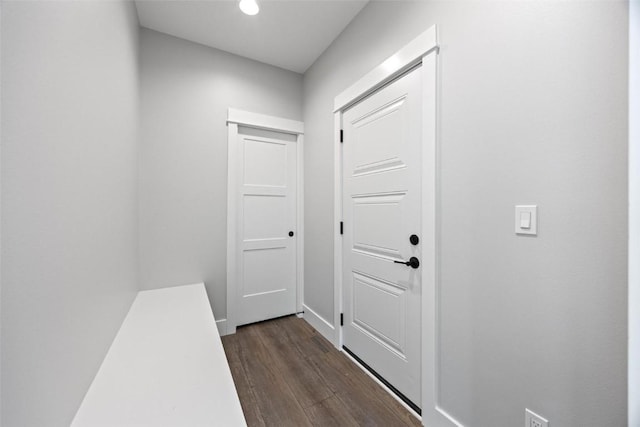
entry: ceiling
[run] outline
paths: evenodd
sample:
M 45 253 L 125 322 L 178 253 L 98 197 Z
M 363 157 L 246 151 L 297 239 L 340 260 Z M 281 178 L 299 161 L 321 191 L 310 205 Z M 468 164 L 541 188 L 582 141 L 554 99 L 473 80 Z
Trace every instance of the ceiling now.
M 141 26 L 296 72 L 303 74 L 341 32 L 366 4 L 369 0 L 258 0 L 260 7 L 260 14 L 253 16 L 248 16 L 239 11 L 237 0 L 135 0 Z

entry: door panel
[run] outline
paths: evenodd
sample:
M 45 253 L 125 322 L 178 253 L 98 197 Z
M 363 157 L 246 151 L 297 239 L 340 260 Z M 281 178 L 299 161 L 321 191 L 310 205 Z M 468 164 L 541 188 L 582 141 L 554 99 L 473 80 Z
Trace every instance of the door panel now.
M 343 114 L 344 143 L 343 148 L 343 207 L 344 225 L 343 250 L 344 318 L 343 341 L 345 347 L 363 361 L 418 407 L 421 401 L 420 377 L 421 307 L 420 302 L 421 270 L 393 262 L 421 256 L 420 245 L 413 246 L 408 239 L 413 234 L 419 234 L 421 201 L 421 79 L 419 70 L 414 70 L 355 105 Z
M 288 231 L 295 231 L 296 215 L 296 143 L 289 140 L 239 134 L 237 143 L 241 144 L 238 158 L 240 175 L 243 179 L 239 186 L 239 240 L 237 245 L 239 262 L 237 274 L 238 280 L 237 294 L 238 325 L 245 324 L 294 313 L 296 309 L 296 235 L 288 237 Z
M 244 138 L 244 160 L 245 164 L 243 181 L 245 185 L 272 186 L 283 188 L 287 186 L 287 146 L 281 142 L 268 142 L 262 139 L 255 139 Z
M 403 219 L 401 203 L 405 195 L 404 193 L 394 193 L 386 195 L 353 196 L 353 250 L 368 254 L 400 258 L 401 237 L 397 231 L 401 228 Z M 379 224 L 385 224 L 384 228 Z
M 372 277 L 368 277 L 354 272 L 353 282 L 354 286 L 353 296 L 354 318 L 354 324 L 368 333 L 381 344 L 395 350 L 402 358 L 405 350 L 406 334 L 405 326 L 406 308 L 406 290 L 391 283 Z M 378 307 L 385 307 L 385 310 L 379 310 Z
M 272 243 L 269 248 L 265 249 L 259 248 L 245 249 L 244 254 L 244 293 L 243 297 L 259 296 L 260 294 L 282 292 L 286 292 L 286 289 L 274 284 L 285 284 L 289 281 L 287 271 L 281 269 L 281 265 L 286 265 L 288 255 L 286 246 L 278 247 Z
M 353 141 L 353 176 L 358 176 L 402 168 L 406 165 L 402 160 L 404 147 L 390 143 L 398 138 L 397 131 L 402 128 L 405 115 L 403 109 L 405 105 L 406 98 L 402 97 L 359 118 L 352 123 L 355 132 L 359 133 L 359 138 Z
M 244 230 L 244 237 L 245 241 L 250 240 L 272 238 L 281 238 L 286 235 L 287 227 L 287 210 L 288 206 L 286 197 L 282 195 L 269 195 L 245 194 L 243 198 L 243 206 L 244 218 L 243 222 Z

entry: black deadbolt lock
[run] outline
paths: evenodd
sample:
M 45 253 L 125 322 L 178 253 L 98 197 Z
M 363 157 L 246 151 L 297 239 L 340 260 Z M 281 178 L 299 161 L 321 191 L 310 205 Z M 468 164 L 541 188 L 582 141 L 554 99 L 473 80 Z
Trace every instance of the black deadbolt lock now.
M 288 234 L 290 238 L 291 237 L 294 236 L 294 232 L 292 231 L 291 230 Z
M 413 234 L 412 234 L 409 239 L 411 244 L 413 245 L 417 245 L 419 242 L 419 237 L 417 235 Z

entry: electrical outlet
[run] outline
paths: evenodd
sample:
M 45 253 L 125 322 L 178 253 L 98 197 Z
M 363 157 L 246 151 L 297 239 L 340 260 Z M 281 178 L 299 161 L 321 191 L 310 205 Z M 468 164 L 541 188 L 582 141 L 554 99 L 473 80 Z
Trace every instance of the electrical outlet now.
M 525 413 L 525 427 L 549 427 L 549 421 L 537 414 L 533 412 L 526 408 Z

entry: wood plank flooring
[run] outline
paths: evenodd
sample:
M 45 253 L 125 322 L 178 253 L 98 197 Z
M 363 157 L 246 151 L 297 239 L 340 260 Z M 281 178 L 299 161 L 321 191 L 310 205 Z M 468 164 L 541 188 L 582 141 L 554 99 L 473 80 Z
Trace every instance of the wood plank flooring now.
M 324 426 L 421 426 L 420 422 L 350 360 L 333 346 L 302 319 L 290 316 L 238 328 L 236 334 L 222 337 L 223 343 L 248 426 Z

